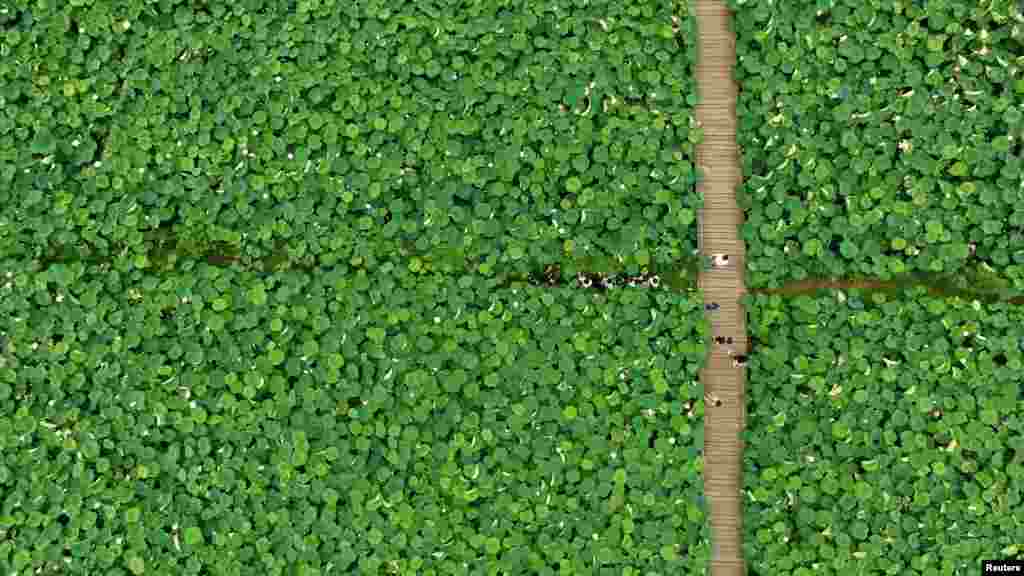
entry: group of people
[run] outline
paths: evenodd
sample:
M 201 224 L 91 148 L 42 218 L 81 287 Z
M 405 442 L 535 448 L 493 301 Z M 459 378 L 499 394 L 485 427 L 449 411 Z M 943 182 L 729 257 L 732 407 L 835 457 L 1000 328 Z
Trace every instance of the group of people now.
M 657 288 L 661 286 L 660 276 L 654 274 L 642 274 L 634 276 L 586 274 L 581 272 L 577 274 L 577 286 L 584 288 L 589 288 L 593 287 L 603 289 L 612 289 L 621 286 Z
M 715 337 L 716 344 L 725 346 L 730 358 L 732 358 L 734 367 L 744 367 L 747 363 L 747 355 L 737 354 L 732 347 L 733 341 L 733 337 Z M 717 253 L 712 255 L 706 260 L 711 269 L 719 269 L 726 268 L 729 264 L 729 255 Z M 705 311 L 712 312 L 720 309 L 720 305 L 716 303 L 705 304 Z
M 734 367 L 742 367 L 746 365 L 747 361 L 747 356 L 742 354 L 736 354 L 735 350 L 732 347 L 733 341 L 733 337 L 715 337 L 716 343 L 725 347 L 730 358 L 732 358 Z

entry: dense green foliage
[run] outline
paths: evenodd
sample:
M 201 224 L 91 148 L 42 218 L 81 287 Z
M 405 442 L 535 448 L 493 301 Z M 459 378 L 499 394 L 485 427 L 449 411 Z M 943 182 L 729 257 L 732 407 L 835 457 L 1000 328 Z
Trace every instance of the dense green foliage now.
M 0 568 L 7 572 L 62 566 L 67 574 L 177 573 L 242 574 L 699 574 L 709 559 L 702 498 L 703 394 L 696 375 L 703 360 L 705 327 L 700 303 L 661 289 L 627 288 L 603 292 L 541 287 L 497 290 L 483 277 L 452 277 L 325 270 L 315 275 L 293 272 L 262 276 L 202 264 L 190 274 L 134 282 L 118 272 L 90 271 L 81 264 L 56 264 L 34 277 L 18 273 L 0 289 L 2 314 L 13 319 L 0 360 Z
M 867 574 L 981 574 L 981 559 L 1010 558 L 1024 551 L 1024 506 L 1021 495 L 1024 478 L 1024 313 L 1020 307 L 927 297 L 919 290 L 895 300 L 878 293 L 866 300 L 856 292 L 790 299 L 762 296 L 749 299 L 750 324 L 756 348 L 750 362 L 745 460 L 747 560 L 756 573 L 793 576 Z
M 788 280 L 850 277 L 880 280 L 872 292 L 834 291 L 827 295 L 788 297 L 759 295 L 748 299 L 748 322 L 753 344 L 747 387 L 748 411 L 745 453 L 745 544 L 747 561 L 755 573 L 792 576 L 866 574 L 981 574 L 981 559 L 1012 558 L 1024 552 L 1024 516 L 1020 487 L 1024 478 L 1024 315 L 1018 306 L 996 302 L 1021 293 L 1024 279 L 1024 4 L 1009 0 L 801 0 L 790 2 L 731 0 L 736 12 L 739 139 L 745 180 L 739 197 L 746 212 L 747 282 L 754 288 L 778 287 Z
M 741 192 L 747 213 L 743 232 L 748 248 L 748 284 L 757 287 L 776 286 L 788 279 L 825 276 L 865 276 L 886 278 L 907 271 L 959 272 L 964 266 L 986 263 L 999 270 L 1018 287 L 1024 287 L 1024 9 L 1017 0 L 798 0 L 792 1 L 732 0 L 736 10 L 739 144 L 742 148 L 745 182 Z
M 160 228 L 197 243 L 221 243 L 246 263 L 284 252 L 290 261 L 320 264 L 395 255 L 400 245 L 452 257 L 461 273 L 466 259 L 486 275 L 500 267 L 519 271 L 558 261 L 564 252 L 617 256 L 636 270 L 651 262 L 672 263 L 696 248 L 693 147 L 701 135 L 694 122 L 692 21 L 683 3 L 656 2 L 568 1 L 514 5 L 503 2 L 362 2 L 254 0 L 239 2 L 41 1 L 14 0 L 0 14 L 3 43 L 0 82 L 0 251 L 29 257 L 45 255 L 49 245 L 79 246 L 99 256 L 117 256 L 123 270 L 145 266 Z
M 705 573 L 710 551 L 702 494 L 703 394 L 696 375 L 705 355 L 701 301 L 692 295 L 696 195 L 692 21 L 683 3 L 563 1 L 522 6 L 500 1 L 441 2 L 14 0 L 0 10 L 0 573 L 232 575 L 423 574 L 661 575 Z M 619 282 L 615 289 L 577 287 L 609 274 Z

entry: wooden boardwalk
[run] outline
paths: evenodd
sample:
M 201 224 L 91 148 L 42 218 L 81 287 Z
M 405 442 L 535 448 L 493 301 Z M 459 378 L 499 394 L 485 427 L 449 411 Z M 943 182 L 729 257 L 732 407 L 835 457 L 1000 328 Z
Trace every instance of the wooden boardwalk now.
M 701 248 L 704 254 L 729 254 L 730 263 L 725 269 L 705 272 L 699 279 L 706 303 L 719 303 L 720 310 L 708 313 L 716 336 L 733 337 L 733 351 L 742 355 L 748 351 L 745 311 L 739 302 L 744 293 L 745 250 L 739 234 L 743 213 L 736 203 L 736 189 L 742 177 L 736 141 L 736 88 L 733 78 L 735 58 L 735 40 L 731 28 L 731 16 L 723 0 L 696 0 L 697 27 L 699 35 L 697 82 L 700 98 L 696 116 L 704 131 L 704 140 L 698 147 L 697 162 L 704 178 L 698 187 L 704 199 L 704 208 L 700 214 Z M 735 368 L 726 348 L 713 344 L 702 377 L 709 403 L 706 411 L 705 456 L 705 489 L 710 508 L 713 543 L 711 576 L 743 576 L 745 572 L 742 547 L 742 432 L 745 418 L 744 369 Z

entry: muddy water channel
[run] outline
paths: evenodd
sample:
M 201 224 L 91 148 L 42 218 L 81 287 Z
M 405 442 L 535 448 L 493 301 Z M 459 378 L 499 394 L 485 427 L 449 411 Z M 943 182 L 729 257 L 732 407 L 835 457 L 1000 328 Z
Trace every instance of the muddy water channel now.
M 813 295 L 823 290 L 860 290 L 869 296 L 874 293 L 882 293 L 890 295 L 898 295 L 917 288 L 925 288 L 929 295 L 937 297 L 957 297 L 967 300 L 977 300 L 988 303 L 1005 302 L 1017 305 L 1024 304 L 1024 296 L 1019 291 L 1010 289 L 1010 283 L 985 270 L 955 274 L 913 273 L 887 280 L 864 278 L 836 279 L 808 279 L 790 282 L 778 289 L 755 289 L 750 292 L 757 294 L 776 294 L 786 296 Z
M 986 266 L 980 265 L 954 274 L 942 273 L 914 272 L 889 279 L 865 278 L 845 278 L 833 279 L 813 278 L 791 281 L 779 288 L 750 289 L 751 294 L 775 294 L 783 296 L 813 295 L 826 290 L 859 290 L 869 297 L 873 292 L 896 296 L 924 287 L 929 295 L 937 297 L 959 297 L 966 300 L 978 300 L 986 303 L 1005 302 L 1017 305 L 1024 304 L 1024 293 L 1011 288 L 1011 283 Z M 181 258 L 194 258 L 215 266 L 243 265 L 239 249 L 212 243 L 193 244 L 159 232 L 149 239 L 149 259 L 157 270 L 173 269 Z M 564 283 L 561 272 L 568 272 L 571 277 L 577 274 L 600 276 L 630 276 L 629 272 L 613 258 L 568 257 L 561 267 L 550 267 L 527 274 L 496 274 L 509 284 L 520 283 L 554 286 Z M 697 254 L 667 266 L 651 263 L 646 275 L 657 275 L 665 288 L 681 292 L 696 290 L 699 273 L 709 266 L 707 259 Z M 82 261 L 93 264 L 110 263 L 111 258 L 96 257 L 94 251 L 77 247 L 53 245 L 40 262 L 43 268 L 58 262 Z M 248 266 L 264 272 L 281 269 L 315 270 L 316 264 L 291 262 L 284 246 L 277 246 L 276 252 Z M 409 257 L 416 255 L 428 262 L 439 258 L 433 254 L 417 254 L 417 250 L 400 250 L 402 256 Z M 466 263 L 467 269 L 473 268 L 471 261 Z

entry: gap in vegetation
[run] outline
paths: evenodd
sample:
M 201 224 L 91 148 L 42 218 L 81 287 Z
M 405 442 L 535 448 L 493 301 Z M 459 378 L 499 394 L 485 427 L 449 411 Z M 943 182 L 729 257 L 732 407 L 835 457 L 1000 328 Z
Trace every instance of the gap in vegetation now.
M 790 282 L 781 288 L 771 289 L 754 289 L 750 291 L 755 294 L 776 294 L 786 296 L 811 295 L 823 290 L 861 290 L 865 298 L 870 298 L 875 293 L 890 295 L 903 293 L 914 288 L 925 288 L 932 297 L 957 297 L 967 300 L 978 300 L 987 304 L 1006 302 L 1016 305 L 1024 304 L 1024 296 L 1011 288 L 1011 284 L 985 265 L 976 265 L 956 273 L 916 272 L 900 275 L 890 280 L 882 280 L 867 278 L 829 279 L 808 279 Z
M 752 289 L 753 294 L 776 294 L 784 296 L 812 295 L 824 290 L 860 290 L 867 299 L 874 293 L 900 294 L 917 287 L 925 287 L 930 295 L 938 297 L 957 297 L 967 300 L 978 300 L 987 304 L 1005 302 L 1016 305 L 1024 305 L 1024 296 L 1011 288 L 1011 283 L 984 264 L 976 264 L 958 273 L 912 272 L 887 280 L 869 278 L 807 279 L 789 282 L 780 288 Z M 580 255 L 567 257 L 562 264 L 547 265 L 526 273 L 497 273 L 499 288 L 523 285 L 556 287 L 573 285 L 602 291 L 610 286 L 652 286 L 679 292 L 696 290 L 698 277 L 705 265 L 703 256 L 695 255 L 668 265 L 653 263 L 639 273 L 631 273 L 613 257 Z M 245 266 L 240 248 L 227 242 L 183 239 L 166 226 L 144 233 L 149 251 L 147 256 L 151 266 L 158 273 L 173 271 L 181 260 L 194 260 L 220 267 Z M 51 243 L 39 263 L 43 269 L 54 263 L 82 262 L 97 265 L 110 264 L 113 258 L 98 255 L 100 251 L 87 244 L 65 245 Z M 256 263 L 257 269 L 263 273 L 285 270 L 316 271 L 316 264 L 311 261 L 297 262 L 289 255 L 285 241 L 278 241 L 273 252 Z M 418 249 L 410 243 L 404 246 L 403 257 L 440 262 L 464 261 L 467 271 L 475 270 L 474 262 L 456 254 Z M 118 253 L 115 247 L 106 253 Z
M 582 255 L 566 257 L 561 265 L 540 266 L 526 273 L 497 273 L 499 288 L 523 285 L 556 287 L 573 286 L 602 290 L 612 286 L 649 286 L 680 292 L 695 290 L 703 259 L 698 255 L 667 265 L 653 263 L 637 273 L 631 273 L 620 263 L 612 257 Z M 182 239 L 167 225 L 144 233 L 144 242 L 148 248 L 147 257 L 151 270 L 158 274 L 173 271 L 183 261 L 204 261 L 213 267 L 252 267 L 262 273 L 289 270 L 315 271 L 317 267 L 310 257 L 299 263 L 290 256 L 285 241 L 278 241 L 273 252 L 252 265 L 247 266 L 239 246 L 220 241 Z M 51 242 L 39 262 L 42 270 L 53 264 L 79 262 L 100 266 L 113 264 L 113 257 L 102 254 L 116 254 L 128 246 L 113 246 L 103 252 L 87 243 L 70 245 Z M 418 258 L 428 263 L 437 263 L 439 268 L 453 268 L 464 264 L 466 271 L 473 273 L 477 264 L 459 252 L 447 249 L 421 250 L 407 242 L 399 253 L 406 259 Z M 573 270 L 575 274 L 563 272 L 563 268 Z

